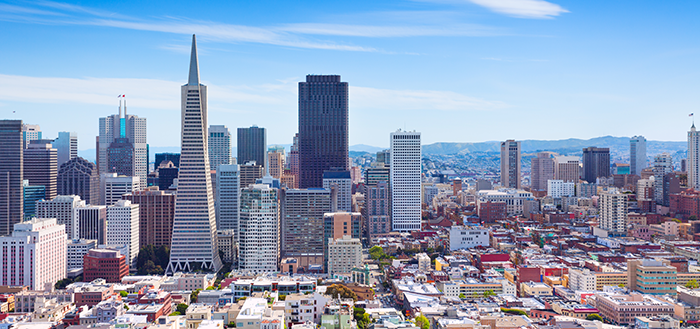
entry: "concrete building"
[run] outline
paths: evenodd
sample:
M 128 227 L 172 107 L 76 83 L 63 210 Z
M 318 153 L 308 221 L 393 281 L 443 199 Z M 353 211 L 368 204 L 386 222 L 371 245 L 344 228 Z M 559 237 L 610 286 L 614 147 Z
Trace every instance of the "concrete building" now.
M 36 186 L 29 185 L 29 181 L 24 179 L 23 186 L 23 210 L 25 219 L 31 219 L 32 217 L 36 217 L 36 202 L 45 199 L 45 187 L 40 185 Z
M 641 136 L 633 136 L 630 140 L 630 174 L 635 175 L 641 176 L 641 171 L 647 167 L 647 158 L 646 145 L 647 141 L 645 137 Z
M 599 201 L 599 227 L 605 230 L 610 234 L 615 235 L 621 235 L 625 234 L 627 226 L 627 216 L 628 218 L 627 208 L 628 202 L 627 195 L 623 194 L 616 190 L 614 190 L 601 193 Z
M 126 256 L 121 254 L 118 250 L 106 249 L 92 249 L 84 256 L 84 271 L 83 275 L 86 282 L 89 282 L 96 279 L 103 279 L 107 282 L 114 283 L 121 283 L 123 278 L 128 275 L 129 269 L 128 260 Z
M 571 290 L 578 291 L 596 291 L 596 278 L 595 274 L 588 269 L 575 269 L 573 268 L 569 270 L 569 277 L 568 286 Z
M 672 158 L 670 154 L 665 152 L 654 156 L 654 164 L 653 168 L 654 180 L 654 201 L 658 204 L 663 204 L 664 196 L 664 177 L 668 174 L 673 173 L 673 162 Z
M 501 185 L 506 188 L 510 188 L 521 189 L 521 143 L 518 141 L 512 140 L 508 140 L 501 143 L 500 149 L 501 155 Z
M 477 192 L 477 206 L 482 203 L 489 202 L 504 202 L 507 207 L 507 215 L 510 216 L 522 214 L 524 209 L 523 206 L 525 200 L 534 200 L 533 194 L 524 190 L 506 189 L 502 189 L 498 190 L 482 190 Z
M 391 161 L 390 172 L 392 231 L 408 232 L 421 230 L 421 134 L 418 132 L 406 132 L 399 130 L 390 134 L 390 157 Z
M 349 87 L 347 82 L 341 82 L 340 75 L 306 75 L 306 82 L 300 82 L 298 95 L 299 99 L 298 131 L 299 141 L 300 188 L 317 188 L 323 186 L 322 178 L 324 171 L 336 168 L 343 170 L 349 170 Z
M 362 216 L 360 213 L 340 212 L 335 213 L 328 213 L 324 214 L 324 231 L 323 235 L 324 249 L 324 264 L 328 264 L 328 241 L 342 238 L 347 235 L 359 239 L 361 238 L 361 230 Z
M 65 278 L 66 273 L 67 239 L 64 226 L 57 223 L 55 218 L 35 218 L 15 225 L 11 236 L 0 237 L 0 241 L 3 251 L 0 255 L 0 264 L 8 271 L 0 271 L 0 285 L 9 286 L 27 286 L 32 290 L 43 290 L 47 284 L 54 285 L 57 281 Z
M 331 212 L 332 201 L 335 193 L 328 189 L 322 188 L 312 188 L 308 189 L 284 189 L 280 191 L 281 225 L 281 257 L 296 258 L 300 267 L 306 267 L 310 265 L 318 265 L 323 266 L 324 242 L 324 214 Z
M 258 165 L 264 167 L 266 166 L 266 152 L 267 148 L 266 129 L 254 125 L 248 128 L 237 128 L 237 164 L 244 164 L 253 161 Z
M 392 229 L 390 212 L 391 208 L 390 189 L 388 181 L 380 181 L 373 185 L 366 185 L 364 214 L 365 222 L 365 230 L 368 241 L 371 245 L 376 237 L 389 233 Z
M 631 259 L 627 261 L 628 271 L 628 289 L 648 295 L 670 295 L 675 296 L 677 293 L 677 268 L 673 266 L 667 265 L 660 261 L 651 259 Z
M 264 166 L 253 161 L 250 161 L 238 166 L 239 172 L 240 188 L 244 188 L 256 183 L 257 180 L 262 178 L 264 174 Z
M 53 148 L 49 140 L 34 140 L 29 144 L 28 148 L 24 150 L 23 169 L 23 179 L 28 180 L 30 185 L 38 185 L 45 186 L 46 199 L 53 199 L 57 194 L 57 150 Z
M 692 127 L 688 133 L 687 164 L 688 187 L 693 189 L 700 190 L 700 132 L 697 131 L 693 123 Z
M 220 165 L 217 169 L 217 174 L 216 179 L 217 183 L 216 200 L 216 209 L 217 229 L 224 230 L 233 230 L 235 241 L 238 241 L 239 231 L 239 216 L 240 194 L 240 174 L 239 165 L 234 164 L 228 165 Z
M 100 204 L 100 177 L 97 171 L 97 166 L 93 163 L 88 161 L 81 157 L 76 156 L 67 161 L 60 166 L 57 176 L 57 195 L 78 195 L 88 204 Z
M 98 167 L 101 174 L 114 172 L 122 175 L 133 176 L 138 177 L 140 185 L 147 186 L 146 178 L 148 171 L 148 161 L 147 157 L 148 149 L 147 143 L 146 118 L 141 118 L 137 116 L 127 114 L 126 101 L 124 98 L 124 112 L 122 115 L 121 101 L 120 97 L 120 105 L 118 114 L 105 117 L 99 119 L 98 160 Z M 112 157 L 110 160 L 110 148 L 112 148 Z M 123 172 L 115 171 L 117 169 Z M 124 172 L 130 172 L 128 175 Z
M 335 188 L 336 192 L 334 195 L 335 199 L 331 207 L 331 212 L 348 212 L 352 211 L 352 181 L 349 170 L 336 170 L 332 169 L 323 172 L 323 188 L 330 190 Z
M 338 273 L 350 273 L 353 268 L 362 266 L 362 245 L 359 239 L 350 237 L 349 235 L 346 235 L 339 239 L 328 240 L 328 272 L 330 275 Z
M 233 230 L 217 230 L 217 241 L 219 250 L 223 252 L 223 256 L 222 261 L 225 263 L 233 263 L 237 258 L 237 246 L 235 240 L 235 235 Z
M 580 161 L 579 157 L 573 156 L 558 156 L 555 158 L 556 162 L 555 173 L 556 179 L 561 180 L 565 182 L 571 182 L 578 183 L 580 175 Z
M 588 147 L 583 149 L 583 154 L 582 158 L 583 164 L 583 179 L 590 183 L 596 183 L 597 178 L 602 177 L 610 177 L 610 152 L 609 148 Z
M 78 239 L 79 237 L 75 213 L 76 209 L 85 206 L 85 202 L 75 195 L 71 195 L 69 196 L 58 196 L 50 200 L 41 200 L 36 203 L 36 213 L 38 218 L 55 218 L 60 225 L 64 225 L 65 232 L 69 239 Z
M 133 204 L 128 200 L 121 200 L 113 205 L 107 207 L 107 236 L 106 240 L 108 245 L 122 246 L 126 246 L 129 251 L 127 255 L 127 263 L 131 266 L 135 266 L 136 259 L 138 255 L 140 238 L 139 229 L 139 218 L 140 208 L 138 204 Z
M 23 153 L 25 146 L 23 137 L 27 131 L 23 131 L 24 126 L 21 120 L 0 120 L 0 157 L 4 160 L 0 162 L 0 235 L 9 235 L 12 231 L 14 224 L 23 220 Z
M 57 138 L 53 141 L 52 145 L 57 151 L 57 167 L 59 168 L 65 163 L 72 159 L 78 157 L 78 142 L 77 133 L 73 132 L 59 132 Z
M 91 240 L 81 239 L 77 240 L 69 240 L 67 246 L 67 270 L 82 269 L 84 264 L 83 260 L 88 251 L 97 247 L 97 240 Z
M 596 294 L 596 307 L 600 312 L 601 316 L 615 324 L 624 326 L 634 324 L 636 318 L 642 316 L 674 315 L 674 307 L 669 303 L 661 300 L 652 296 L 634 293 L 627 295 L 618 295 Z
M 267 158 L 268 170 L 269 174 L 274 178 L 281 179 L 284 172 L 285 166 L 285 151 L 284 147 L 277 146 L 268 148 Z
M 98 245 L 103 245 L 107 243 L 107 206 L 83 206 L 75 209 L 75 215 L 78 234 L 77 239 L 96 240 Z
M 220 165 L 226 165 L 231 164 L 232 155 L 231 136 L 229 129 L 224 125 L 210 125 L 208 131 L 209 137 L 208 141 L 209 155 L 210 168 L 216 169 Z
M 553 296 L 553 288 L 546 284 L 541 282 L 535 282 L 530 281 L 526 282 L 522 282 L 520 285 L 521 291 L 521 296 L 526 297 L 538 297 Z
M 156 247 L 163 245 L 170 247 L 171 245 L 173 223 L 175 207 L 175 195 L 164 191 L 160 191 L 156 185 L 145 189 L 122 195 L 122 199 L 128 200 L 133 204 L 139 205 L 139 246 L 143 247 L 147 245 L 152 245 Z
M 383 181 L 388 183 L 390 180 L 390 171 L 389 164 L 378 163 L 370 167 L 365 169 L 364 174 L 365 172 L 364 182 L 365 180 L 365 186 L 373 186 Z
M 279 258 L 279 207 L 277 195 L 277 189 L 272 188 L 265 184 L 253 184 L 241 190 L 241 199 L 239 226 L 240 230 L 239 237 L 239 270 L 256 273 L 273 272 L 277 271 L 277 266 Z
M 547 180 L 547 195 L 553 198 L 570 197 L 575 195 L 576 183 L 570 182 L 565 182 L 562 180 Z
M 20 127 L 22 135 L 21 134 L 22 140 L 22 148 L 25 149 L 27 148 L 32 140 L 38 140 L 43 139 L 43 135 L 41 129 L 39 125 L 29 124 L 23 124 L 20 122 L 21 127 Z M 19 121 L 17 120 L 4 120 L 7 121 Z
M 141 186 L 139 177 L 127 176 L 121 176 L 114 173 L 101 173 L 100 187 L 100 204 L 110 206 L 121 200 L 123 195 L 129 193 L 139 190 Z
M 451 251 L 460 250 L 467 250 L 478 246 L 489 247 L 490 243 L 489 231 L 484 228 L 479 228 L 460 226 L 452 226 L 449 231 L 450 249 Z
M 555 172 L 556 162 L 553 156 L 555 155 L 551 152 L 539 152 L 536 157 L 531 159 L 531 190 L 535 190 L 539 191 L 547 189 L 548 180 L 552 180 L 556 178 Z

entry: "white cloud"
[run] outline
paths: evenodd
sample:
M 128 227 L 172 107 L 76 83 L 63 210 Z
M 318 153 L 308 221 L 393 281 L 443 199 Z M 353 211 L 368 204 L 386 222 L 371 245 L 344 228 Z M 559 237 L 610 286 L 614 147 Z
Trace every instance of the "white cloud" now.
M 479 36 L 494 35 L 498 33 L 495 29 L 488 27 L 475 24 L 464 24 L 449 26 L 383 26 L 361 25 L 333 24 L 299 23 L 301 24 L 290 24 L 277 29 L 284 31 L 303 34 L 320 35 L 348 36 L 357 37 L 403 37 L 426 36 Z
M 536 18 L 541 19 L 548 18 L 552 18 L 563 13 L 568 13 L 569 11 L 556 4 L 542 0 L 467 0 L 473 3 L 487 8 L 495 12 L 505 14 L 511 16 L 525 18 Z
M 356 87 L 350 86 L 350 106 L 353 108 L 361 108 L 391 110 L 430 110 L 453 111 L 488 110 L 493 110 L 508 107 L 505 103 L 498 101 L 490 101 L 481 99 L 450 91 L 420 90 L 400 90 L 380 89 L 364 87 Z

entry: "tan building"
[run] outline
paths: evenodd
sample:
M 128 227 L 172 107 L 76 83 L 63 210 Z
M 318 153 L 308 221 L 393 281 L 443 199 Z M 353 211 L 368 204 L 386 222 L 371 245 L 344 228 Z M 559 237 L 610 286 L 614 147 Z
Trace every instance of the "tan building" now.
M 524 316 L 510 316 L 505 315 L 501 316 L 485 316 L 480 318 L 480 322 L 482 325 L 490 327 L 490 329 L 518 329 L 527 327 L 531 327 L 532 321 L 528 317 Z
M 328 252 L 328 274 L 343 273 L 350 273 L 353 268 L 362 266 L 362 245 L 359 239 L 355 238 L 351 238 L 348 234 L 339 239 L 329 239 Z
M 543 283 L 539 282 L 535 282 L 529 281 L 531 282 L 524 282 L 520 284 L 521 292 L 521 296 L 528 297 L 553 296 L 553 288 Z
M 604 286 L 621 286 L 619 285 L 627 286 L 628 282 L 628 277 L 627 272 L 595 272 L 594 274 L 596 278 L 595 283 L 596 281 L 596 290 L 602 291 Z
M 636 259 L 632 260 L 628 260 L 628 290 L 635 291 L 650 295 L 676 295 L 677 279 L 677 269 L 669 265 L 664 265 L 661 261 L 649 259 Z
M 272 148 L 268 150 L 267 157 L 268 155 L 269 174 L 274 178 L 281 179 L 284 172 L 284 167 L 285 159 L 284 148 L 279 149 L 272 149 Z
M 669 303 L 648 295 L 644 295 L 636 293 L 628 295 L 610 295 L 596 294 L 596 308 L 600 311 L 600 315 L 618 325 L 629 325 L 634 323 L 636 317 L 641 316 L 674 315 L 674 307 Z
M 197 329 L 202 321 L 208 320 L 212 320 L 212 306 L 202 305 L 192 305 L 187 309 L 186 316 L 186 329 Z

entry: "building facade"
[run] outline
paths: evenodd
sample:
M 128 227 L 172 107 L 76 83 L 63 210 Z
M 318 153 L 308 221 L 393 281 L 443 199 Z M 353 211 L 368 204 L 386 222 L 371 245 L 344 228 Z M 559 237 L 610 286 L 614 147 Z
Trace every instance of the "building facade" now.
M 335 212 L 341 211 L 346 212 L 350 212 L 352 209 L 352 181 L 349 170 L 328 170 L 323 173 L 323 188 L 329 190 L 334 189 L 336 190 L 334 203 L 332 205 L 330 211 Z
M 602 229 L 606 230 L 611 234 L 621 235 L 625 234 L 627 226 L 627 219 L 628 215 L 627 211 L 628 199 L 627 195 L 623 194 L 616 190 L 612 190 L 601 194 L 599 199 L 600 207 L 599 225 Z
M 265 184 L 254 184 L 241 189 L 239 223 L 239 270 L 257 273 L 276 272 L 279 258 L 279 205 L 277 195 L 277 189 L 272 188 Z
M 58 195 L 78 195 L 88 204 L 100 204 L 100 177 L 97 171 L 97 166 L 93 163 L 81 157 L 74 157 L 67 161 L 58 169 L 57 182 Z
M 91 205 L 89 206 L 80 207 L 75 209 L 75 219 L 76 217 L 78 235 L 77 239 L 96 240 L 98 245 L 103 245 L 107 243 L 107 206 L 95 206 Z
M 382 180 L 373 185 L 366 185 L 364 214 L 366 221 L 365 231 L 367 234 L 367 240 L 371 243 L 379 236 L 389 233 L 392 229 L 391 218 L 391 209 L 390 188 L 387 180 Z
M 609 148 L 588 147 L 583 149 L 583 154 L 582 158 L 583 164 L 583 179 L 590 183 L 596 183 L 597 178 L 602 177 L 610 177 L 610 153 Z
M 328 274 L 330 275 L 338 273 L 350 273 L 353 268 L 360 267 L 362 266 L 362 246 L 360 239 L 352 238 L 348 235 L 346 235 L 338 239 L 333 239 L 328 242 Z
M 30 185 L 38 185 L 45 186 L 46 199 L 53 199 L 57 194 L 57 150 L 53 148 L 49 140 L 34 140 L 29 144 L 28 148 L 24 150 L 23 170 L 24 180 L 28 180 Z
M 26 132 L 23 128 L 23 124 L 21 120 L 0 120 L 0 157 L 4 160 L 0 162 L 0 235 L 9 235 L 13 229 L 13 225 L 23 220 L 23 156 L 25 145 L 23 137 Z
M 668 174 L 674 171 L 673 170 L 672 158 L 670 154 L 664 152 L 655 156 L 654 157 L 654 164 L 653 169 L 654 179 L 654 201 L 658 204 L 663 204 L 664 196 L 664 177 Z
M 647 158 L 646 145 L 647 141 L 645 137 L 641 136 L 633 136 L 630 140 L 630 174 L 635 175 L 641 176 L 641 171 L 647 167 Z
M 57 167 L 59 168 L 65 163 L 74 158 L 78 157 L 78 142 L 77 133 L 73 132 L 58 132 L 58 138 L 53 141 L 53 146 L 57 151 Z
M 170 247 L 171 243 L 175 205 L 175 195 L 166 191 L 160 191 L 156 186 L 151 187 L 123 195 L 122 198 L 129 201 L 133 204 L 139 205 L 139 246 L 143 247 L 147 245 L 152 245 L 156 247 L 163 245 Z
M 217 229 L 222 230 L 232 230 L 234 235 L 235 241 L 238 241 L 239 227 L 238 228 L 239 218 L 240 192 L 240 176 L 239 165 L 233 164 L 231 165 L 220 165 L 217 169 L 217 176 L 216 207 Z
M 127 200 L 121 200 L 113 205 L 107 207 L 107 235 L 106 239 L 108 245 L 121 246 L 125 246 L 128 251 L 127 258 L 128 265 L 134 266 L 138 255 L 139 249 L 140 234 L 139 227 L 139 220 L 140 208 L 138 204 L 134 204 Z
M 209 135 L 208 145 L 209 149 L 209 156 L 210 168 L 215 169 L 220 165 L 225 164 L 231 164 L 232 151 L 231 144 L 231 135 L 229 129 L 224 125 L 210 125 L 208 133 Z
M 84 257 L 84 272 L 83 276 L 85 282 L 90 282 L 93 280 L 100 278 L 109 283 L 121 283 L 122 278 L 129 274 L 129 267 L 127 257 L 121 254 L 118 250 L 104 249 L 92 249 Z
M 250 161 L 254 161 L 259 165 L 265 167 L 266 165 L 266 152 L 267 148 L 266 129 L 257 126 L 253 126 L 248 128 L 237 128 L 237 164 L 244 164 Z
M 421 134 L 418 132 L 406 132 L 399 130 L 390 134 L 390 162 L 391 160 L 390 171 L 392 230 L 402 232 L 417 231 L 421 230 Z
M 148 171 L 147 147 L 147 125 L 146 118 L 141 118 L 134 115 L 127 115 L 126 110 L 126 102 L 124 99 L 124 111 L 122 115 L 121 102 L 119 109 L 119 114 L 104 117 L 99 119 L 98 159 L 99 172 L 102 174 L 115 172 L 124 175 L 125 173 L 116 172 L 116 169 L 126 172 L 130 172 L 129 176 L 135 176 L 139 178 L 141 185 L 146 186 L 146 179 Z M 110 150 L 113 146 L 112 159 L 110 159 Z
M 129 176 L 120 176 L 115 173 L 109 173 L 105 174 L 101 174 L 100 185 L 100 205 L 112 205 L 121 200 L 123 195 L 140 189 L 141 186 L 139 177 Z
M 323 238 L 324 234 L 324 214 L 330 212 L 333 198 L 331 190 L 322 188 L 312 188 L 308 189 L 283 189 L 280 194 L 281 220 L 281 256 L 300 258 L 306 256 L 322 257 L 324 250 Z M 324 265 L 320 263 L 316 265 Z
M 508 140 L 501 143 L 501 185 L 506 188 L 510 188 L 521 189 L 521 143 L 518 141 L 512 140 Z
M 63 225 L 65 232 L 69 239 L 75 239 L 79 238 L 78 233 L 78 227 L 75 215 L 76 209 L 85 206 L 85 202 L 75 195 L 68 196 L 58 196 L 50 200 L 42 200 L 37 202 L 36 207 L 36 213 L 38 218 L 55 218 L 58 224 Z

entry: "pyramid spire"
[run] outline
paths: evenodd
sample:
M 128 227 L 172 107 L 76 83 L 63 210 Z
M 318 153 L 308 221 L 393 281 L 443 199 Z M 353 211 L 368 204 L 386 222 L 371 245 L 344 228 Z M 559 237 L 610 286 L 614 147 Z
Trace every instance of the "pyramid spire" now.
M 188 85 L 192 86 L 196 86 L 200 84 L 199 81 L 199 73 L 198 60 L 196 44 L 196 37 L 193 33 L 192 44 L 190 64 L 189 74 Z

